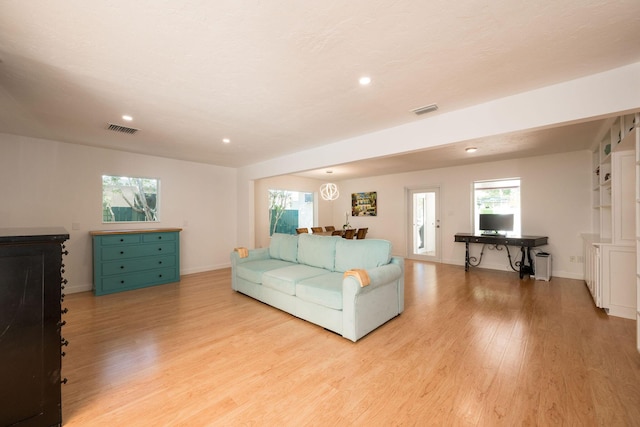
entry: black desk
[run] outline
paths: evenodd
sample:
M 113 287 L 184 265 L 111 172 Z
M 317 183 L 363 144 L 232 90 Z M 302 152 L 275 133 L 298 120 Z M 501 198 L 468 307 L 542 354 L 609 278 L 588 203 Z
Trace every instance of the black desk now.
M 469 250 L 469 243 L 475 243 L 488 244 L 497 246 L 501 245 L 508 246 L 519 246 L 521 251 L 522 257 L 520 262 L 515 265 L 519 267 L 517 271 L 511 263 L 511 258 L 507 247 L 507 252 L 512 269 L 519 272 L 520 278 L 523 278 L 525 274 L 534 274 L 534 269 L 530 249 L 539 246 L 546 245 L 548 240 L 548 236 L 512 236 L 510 237 L 498 235 L 477 235 L 470 233 L 457 233 L 455 236 L 455 242 L 465 242 L 465 271 L 468 271 L 469 266 L 478 266 L 482 258 L 482 253 L 479 261 L 475 265 L 471 263 L 471 259 L 476 260 L 476 257 L 470 257 Z

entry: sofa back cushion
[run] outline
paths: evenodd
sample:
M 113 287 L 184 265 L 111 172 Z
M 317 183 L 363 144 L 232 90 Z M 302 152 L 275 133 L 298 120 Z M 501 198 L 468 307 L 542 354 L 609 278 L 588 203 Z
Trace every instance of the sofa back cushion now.
M 298 242 L 298 236 L 278 233 L 274 233 L 271 237 L 271 240 L 269 248 L 269 254 L 271 258 L 293 262 L 297 262 Z
M 299 263 L 326 269 L 330 271 L 334 271 L 335 265 L 336 243 L 343 239 L 338 236 L 316 236 L 304 233 L 298 236 L 298 253 L 297 258 Z
M 344 272 L 351 269 L 370 269 L 390 263 L 392 246 L 390 241 L 379 239 L 372 239 L 356 240 L 340 239 L 336 245 L 335 271 Z

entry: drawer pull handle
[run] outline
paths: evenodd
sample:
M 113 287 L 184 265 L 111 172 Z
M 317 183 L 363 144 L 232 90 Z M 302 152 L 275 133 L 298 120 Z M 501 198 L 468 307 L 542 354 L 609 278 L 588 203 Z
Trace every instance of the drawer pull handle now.
M 162 238 L 162 236 L 158 236 L 158 239 L 161 240 Z
M 163 277 L 162 276 L 162 274 L 159 274 L 159 278 Z
M 120 238 L 120 242 L 123 242 L 125 240 L 122 238 Z
M 122 269 L 126 268 L 124 266 L 120 266 L 121 270 Z
M 124 251 L 120 251 L 120 254 L 123 255 L 124 253 Z
M 159 261 L 158 264 L 162 264 L 162 261 Z
M 159 251 L 162 251 L 162 248 L 158 248 Z
M 124 280 L 121 280 L 120 283 L 123 284 L 125 283 Z

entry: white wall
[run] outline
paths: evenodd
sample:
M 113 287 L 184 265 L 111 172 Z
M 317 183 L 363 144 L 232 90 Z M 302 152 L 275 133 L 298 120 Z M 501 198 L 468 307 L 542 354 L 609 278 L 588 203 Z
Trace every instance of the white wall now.
M 89 231 L 94 230 L 166 227 L 184 228 L 181 234 L 181 274 L 187 274 L 229 266 L 229 252 L 236 246 L 237 212 L 236 169 L 96 148 L 53 141 L 0 134 L 0 227 L 63 226 L 70 232 L 65 277 L 69 279 L 68 292 L 90 290 L 92 286 L 92 247 Z M 127 175 L 160 178 L 160 223 L 102 224 L 101 178 L 103 174 Z M 72 230 L 72 223 L 79 224 L 79 230 Z

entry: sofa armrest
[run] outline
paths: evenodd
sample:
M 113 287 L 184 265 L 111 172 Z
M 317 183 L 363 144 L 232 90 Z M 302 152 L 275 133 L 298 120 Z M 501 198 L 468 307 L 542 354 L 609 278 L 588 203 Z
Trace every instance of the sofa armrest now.
M 259 248 L 255 249 L 250 249 L 248 252 L 248 256 L 242 259 L 236 251 L 232 251 L 230 255 L 232 267 L 236 265 L 241 264 L 245 262 L 264 259 L 269 259 L 270 257 L 268 248 Z
M 239 253 L 234 250 L 230 255 L 232 272 L 231 276 L 232 282 L 232 289 L 237 290 L 237 285 L 236 270 L 237 266 L 249 261 L 268 259 L 270 258 L 269 249 L 267 248 L 248 249 L 248 256 L 243 258 L 240 257 Z
M 366 270 L 370 280 L 370 284 L 366 286 L 361 286 L 356 278 L 348 276 L 343 279 L 343 290 L 348 294 L 355 295 L 372 291 L 377 288 L 398 280 L 402 274 L 402 270 L 398 265 L 392 264 L 386 264 L 388 265 L 381 266 L 371 269 Z
M 370 285 L 361 287 L 358 280 L 352 276 L 343 277 L 343 337 L 355 341 L 403 311 L 404 303 L 404 282 L 403 259 L 399 258 L 400 262 L 395 262 L 382 266 L 366 270 L 370 280 Z
M 393 256 L 391 259 L 391 263 L 400 267 L 402 272 L 400 279 L 398 283 L 398 295 L 399 313 L 402 313 L 404 310 L 404 271 L 405 273 L 404 266 L 404 258 L 399 256 Z

